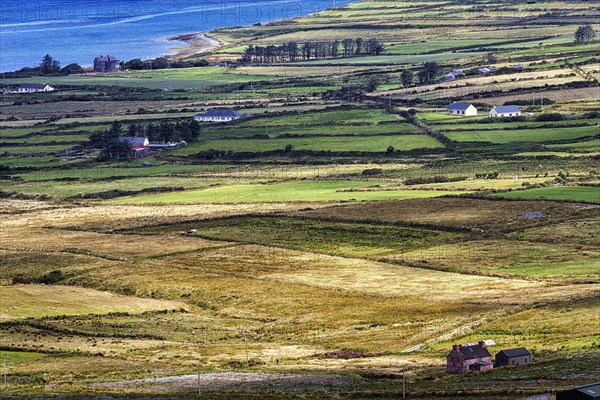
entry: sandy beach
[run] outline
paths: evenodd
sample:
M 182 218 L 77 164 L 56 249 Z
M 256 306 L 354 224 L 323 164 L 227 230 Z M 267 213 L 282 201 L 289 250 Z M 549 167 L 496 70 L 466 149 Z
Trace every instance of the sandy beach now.
M 167 38 L 170 41 L 178 41 L 187 43 L 187 47 L 177 48 L 172 49 L 177 53 L 169 57 L 179 58 L 205 53 L 215 48 L 220 46 L 220 42 L 214 38 L 209 36 L 203 32 L 197 33 L 183 34 Z

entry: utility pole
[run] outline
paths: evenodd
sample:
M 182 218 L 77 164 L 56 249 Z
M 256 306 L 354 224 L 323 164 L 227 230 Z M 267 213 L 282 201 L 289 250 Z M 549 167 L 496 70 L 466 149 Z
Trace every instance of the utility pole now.
M 248 340 L 247 335 L 245 332 L 244 334 L 245 347 L 246 353 L 246 367 L 249 368 L 249 359 L 248 344 Z
M 402 386 L 403 398 L 406 398 L 406 393 L 405 376 L 405 365 L 403 364 L 402 381 Z
M 198 394 L 201 395 L 200 379 L 200 375 L 201 371 L 200 370 L 200 366 L 198 369 L 197 382 Z

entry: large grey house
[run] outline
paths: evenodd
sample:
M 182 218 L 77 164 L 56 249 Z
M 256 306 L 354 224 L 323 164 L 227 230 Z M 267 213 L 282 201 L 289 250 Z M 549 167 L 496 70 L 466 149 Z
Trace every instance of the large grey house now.
M 112 56 L 104 56 L 100 55 L 94 59 L 94 72 L 115 72 L 119 71 L 119 61 L 116 57 Z

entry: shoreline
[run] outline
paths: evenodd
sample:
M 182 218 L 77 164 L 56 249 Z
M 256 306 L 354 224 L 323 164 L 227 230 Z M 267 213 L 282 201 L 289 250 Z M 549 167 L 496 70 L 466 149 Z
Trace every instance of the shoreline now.
M 207 34 L 207 32 L 198 32 L 196 33 L 190 33 L 173 36 L 167 38 L 168 41 L 177 41 L 186 43 L 187 47 L 174 48 L 172 49 L 174 53 L 164 57 L 173 58 L 182 58 L 206 53 L 213 49 L 221 46 L 221 43 L 215 38 Z

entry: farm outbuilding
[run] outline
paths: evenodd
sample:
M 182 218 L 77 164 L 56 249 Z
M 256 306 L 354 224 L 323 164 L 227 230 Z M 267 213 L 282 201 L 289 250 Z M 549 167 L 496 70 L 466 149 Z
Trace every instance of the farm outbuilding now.
M 515 105 L 509 105 L 507 106 L 496 106 L 490 111 L 489 116 L 490 118 L 503 117 L 514 117 L 521 116 L 521 111 L 519 107 Z
M 134 147 L 137 146 L 146 147 L 150 145 L 148 138 L 144 137 L 124 137 L 124 136 L 118 138 L 119 142 L 124 143 L 126 142 L 131 144 L 133 148 Z
M 478 109 L 471 104 L 462 102 L 456 102 L 451 104 L 448 108 L 448 114 L 458 116 L 476 116 L 478 113 Z
M 483 75 L 493 74 L 493 73 L 497 72 L 497 68 L 493 66 L 484 66 L 478 68 L 479 73 Z
M 128 157 L 134 159 L 139 159 L 144 158 L 150 156 L 151 152 L 150 153 L 150 148 L 146 146 L 135 146 L 130 149 L 130 150 L 128 154 Z
M 243 118 L 249 117 L 249 114 L 243 114 L 231 109 L 213 109 L 204 113 L 196 114 L 195 117 L 196 120 L 202 122 L 227 122 Z
M 510 366 L 516 366 L 531 363 L 531 353 L 524 347 L 519 348 L 509 349 L 498 352 L 495 357 L 495 367 Z
M 557 391 L 556 400 L 600 400 L 600 382 L 594 384 L 578 387 L 570 390 L 558 392 Z
M 447 357 L 447 372 L 455 374 L 466 374 L 470 372 L 483 372 L 493 369 L 492 357 L 488 350 L 485 342 L 481 340 L 478 344 L 472 345 L 454 345 L 452 350 Z
M 465 77 L 465 73 L 461 70 L 454 70 L 446 75 L 441 81 L 444 82 L 451 81 L 461 77 Z

